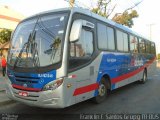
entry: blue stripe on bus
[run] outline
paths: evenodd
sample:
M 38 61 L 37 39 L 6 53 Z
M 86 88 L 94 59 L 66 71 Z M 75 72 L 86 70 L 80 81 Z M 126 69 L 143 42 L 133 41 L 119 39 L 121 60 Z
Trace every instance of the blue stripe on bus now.
M 134 55 L 127 53 L 101 53 L 103 54 L 102 57 L 97 78 L 97 81 L 95 82 L 99 83 L 101 79 L 104 75 L 108 75 L 110 77 L 111 81 L 111 90 L 115 89 L 116 88 L 115 85 L 117 83 L 112 83 L 112 78 L 113 80 L 117 78 L 118 80 L 118 77 L 123 75 L 124 76 L 128 74 L 138 70 L 140 68 L 148 67 L 145 65 L 148 64 L 150 62 L 152 63 L 154 61 L 155 57 L 154 55 L 147 56 L 139 55 Z M 97 96 L 98 94 L 98 90 L 95 90 L 94 96 Z M 123 79 L 119 81 L 119 82 L 123 80 Z
M 37 73 L 38 74 L 32 73 L 16 73 L 15 71 L 15 73 L 12 71 L 8 69 L 7 72 L 9 78 L 12 84 L 20 86 L 24 86 L 24 83 L 28 88 L 32 88 L 43 89 L 44 86 L 48 83 L 56 79 L 56 70 L 55 70 L 48 72 L 39 74 Z

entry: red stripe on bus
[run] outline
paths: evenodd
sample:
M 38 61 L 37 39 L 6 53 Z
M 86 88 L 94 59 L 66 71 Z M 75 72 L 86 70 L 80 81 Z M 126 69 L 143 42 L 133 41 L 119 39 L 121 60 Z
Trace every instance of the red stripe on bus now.
M 153 60 L 148 61 L 145 65 L 134 71 L 120 76 L 115 78 L 112 78 L 111 82 L 112 80 L 112 84 L 114 84 L 123 80 L 131 77 L 135 75 L 144 70 L 145 67 L 148 67 L 152 62 L 153 64 L 153 62 L 156 58 L 151 59 Z
M 92 84 L 78 88 L 75 90 L 73 96 L 75 96 L 85 93 L 95 90 L 99 88 L 99 84 L 97 83 L 93 83 L 95 84 Z
M 148 67 L 152 62 L 153 64 L 153 62 L 156 58 L 151 59 L 153 60 L 148 61 L 145 65 L 134 71 L 120 76 L 112 79 L 112 84 L 116 83 L 128 78 L 133 76 L 142 71 L 142 69 L 143 71 L 145 67 Z M 99 84 L 98 83 L 94 83 L 94 84 L 89 85 L 78 88 L 75 90 L 73 96 L 75 96 L 88 92 L 95 90 L 99 88 Z
M 30 88 L 17 85 L 13 84 L 12 83 L 12 87 L 18 89 L 22 90 L 33 91 L 38 92 L 42 90 L 38 88 Z
M 15 18 L 3 15 L 0 15 L 0 18 L 3 19 L 12 21 L 16 22 L 20 22 L 22 20 Z

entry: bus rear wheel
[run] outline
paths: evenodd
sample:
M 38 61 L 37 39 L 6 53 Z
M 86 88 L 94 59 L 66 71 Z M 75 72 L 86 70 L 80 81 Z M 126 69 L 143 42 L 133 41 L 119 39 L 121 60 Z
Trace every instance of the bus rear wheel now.
M 107 89 L 107 83 L 105 78 L 102 78 L 99 85 L 98 94 L 97 96 L 93 98 L 93 100 L 95 103 L 99 103 L 103 102 L 106 98 L 108 94 L 108 89 L 107 91 L 108 87 Z
M 140 79 L 140 83 L 144 84 L 147 80 L 147 70 L 145 69 L 143 73 L 143 76 L 141 80 Z

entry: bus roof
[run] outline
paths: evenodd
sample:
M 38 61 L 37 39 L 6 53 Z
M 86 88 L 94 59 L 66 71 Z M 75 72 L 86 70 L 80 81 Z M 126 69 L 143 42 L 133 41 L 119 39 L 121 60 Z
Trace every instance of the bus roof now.
M 79 13 L 90 16 L 94 18 L 109 24 L 113 26 L 115 26 L 115 27 L 130 33 L 135 35 L 141 38 L 143 38 L 147 40 L 148 40 L 147 38 L 135 32 L 129 28 L 123 25 L 117 23 L 113 21 L 99 15 L 92 12 L 88 9 L 86 9 L 78 7 L 74 7 L 72 8 L 63 8 L 51 10 L 42 12 L 39 13 L 29 17 L 24 20 L 31 18 L 32 17 L 33 17 L 43 14 L 45 14 L 53 12 L 67 11 L 71 11 L 72 15 L 74 13 Z

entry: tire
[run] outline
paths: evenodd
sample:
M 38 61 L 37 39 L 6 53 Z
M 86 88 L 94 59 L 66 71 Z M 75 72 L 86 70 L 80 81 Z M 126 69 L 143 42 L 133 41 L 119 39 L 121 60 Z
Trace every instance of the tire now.
M 100 82 L 98 91 L 98 95 L 97 96 L 93 98 L 93 101 L 98 104 L 104 101 L 106 98 L 108 94 L 108 89 L 107 91 L 108 87 L 107 89 L 107 83 L 105 78 L 103 77 Z
M 147 78 L 147 70 L 145 69 L 143 73 L 143 77 L 140 81 L 140 83 L 144 84 L 145 82 L 146 84 Z

